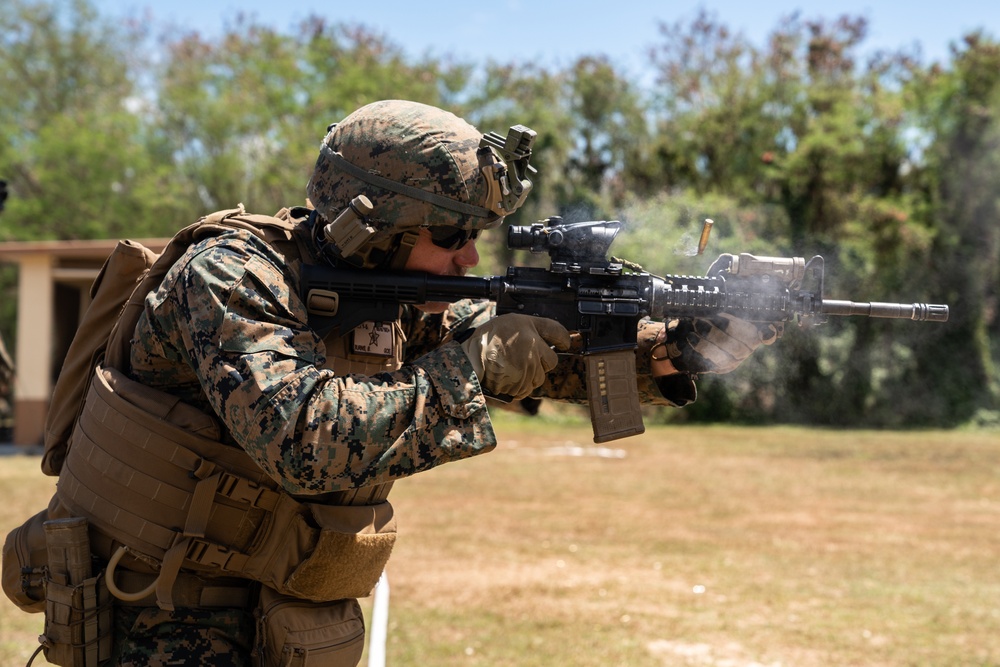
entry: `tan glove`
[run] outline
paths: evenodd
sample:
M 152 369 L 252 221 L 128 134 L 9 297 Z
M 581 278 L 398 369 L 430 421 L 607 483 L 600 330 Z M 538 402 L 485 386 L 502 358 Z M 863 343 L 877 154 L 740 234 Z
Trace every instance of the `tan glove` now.
M 677 370 L 690 373 L 727 373 L 733 371 L 760 346 L 773 344 L 783 334 L 783 323 L 759 323 L 747 321 L 728 314 L 720 314 L 709 318 L 693 318 L 674 321 L 668 324 L 665 347 L 667 356 Z
M 689 373 L 727 373 L 733 371 L 760 346 L 773 344 L 783 334 L 783 323 L 752 322 L 724 313 L 708 317 L 698 317 L 672 321 L 667 326 L 664 356 L 670 360 L 676 370 Z M 722 254 L 712 264 L 707 272 L 708 276 L 719 276 L 727 273 L 735 258 L 730 254 Z M 654 359 L 658 356 L 654 349 Z
M 568 350 L 570 345 L 570 334 L 564 326 L 552 319 L 516 314 L 503 314 L 477 328 L 469 339 L 462 343 L 462 347 L 471 361 L 485 392 L 494 396 L 508 396 L 519 399 L 529 396 L 533 390 L 543 383 L 546 373 L 556 366 L 559 358 L 551 346 L 559 350 Z

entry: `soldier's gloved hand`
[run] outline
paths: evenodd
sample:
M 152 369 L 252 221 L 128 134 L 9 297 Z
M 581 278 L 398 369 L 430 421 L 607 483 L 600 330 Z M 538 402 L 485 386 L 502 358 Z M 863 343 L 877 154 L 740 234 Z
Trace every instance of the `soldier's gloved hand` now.
M 783 323 L 752 322 L 724 313 L 714 316 L 683 319 L 670 322 L 667 327 L 664 345 L 665 351 L 660 353 L 654 350 L 654 358 L 669 359 L 676 370 L 689 373 L 728 373 L 735 369 L 761 345 L 770 345 L 783 334 Z M 710 266 L 706 275 L 724 277 L 729 271 L 734 259 L 732 254 L 722 254 Z
M 477 328 L 462 346 L 474 367 L 484 391 L 495 396 L 511 396 L 515 399 L 527 397 L 532 391 L 543 383 L 546 373 L 556 366 L 558 357 L 552 346 L 560 350 L 568 350 L 570 345 L 570 334 L 564 326 L 551 319 L 518 314 L 503 314 Z
M 773 344 L 783 334 L 783 323 L 752 322 L 725 313 L 709 317 L 677 320 L 668 324 L 665 344 L 665 355 L 678 371 L 690 373 L 727 373 L 734 370 L 760 346 Z

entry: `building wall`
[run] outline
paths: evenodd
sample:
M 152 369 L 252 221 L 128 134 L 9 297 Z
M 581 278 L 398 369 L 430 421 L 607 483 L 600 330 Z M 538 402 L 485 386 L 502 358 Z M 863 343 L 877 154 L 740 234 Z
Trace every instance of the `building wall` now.
M 51 379 L 54 362 L 52 358 L 53 329 L 55 317 L 53 296 L 54 292 L 52 273 L 55 257 L 45 254 L 32 254 L 24 257 L 19 266 L 17 340 L 15 358 L 14 442 L 18 444 L 37 444 L 42 442 L 42 429 L 52 385 Z
M 71 341 L 90 299 L 90 288 L 105 260 L 117 244 L 116 240 L 0 243 L 0 262 L 16 264 L 18 268 L 16 343 L 13 350 L 15 367 L 13 443 L 21 445 L 35 445 L 43 443 L 43 432 L 51 394 Z M 168 239 L 142 239 L 137 241 L 156 252 L 162 251 Z

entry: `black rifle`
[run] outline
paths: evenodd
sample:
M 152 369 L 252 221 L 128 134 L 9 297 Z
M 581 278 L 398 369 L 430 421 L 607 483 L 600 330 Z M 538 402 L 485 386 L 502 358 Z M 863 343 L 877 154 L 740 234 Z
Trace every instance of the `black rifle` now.
M 607 257 L 610 246 L 621 228 L 619 221 L 601 221 L 566 224 L 556 217 L 528 226 L 510 226 L 508 233 L 508 248 L 550 254 L 550 268 L 509 267 L 505 276 L 479 277 L 448 277 L 415 272 L 391 272 L 311 266 L 304 266 L 303 296 L 309 310 L 311 326 L 323 335 L 332 331 L 343 335 L 365 321 L 395 321 L 400 305 L 455 301 L 466 298 L 495 301 L 497 314 L 520 313 L 554 319 L 579 336 L 579 347 L 572 353 L 585 355 L 587 372 L 587 388 L 595 442 L 604 442 L 644 432 L 636 381 L 635 354 L 638 322 L 645 317 L 663 321 L 684 317 L 709 316 L 725 312 L 750 321 L 783 322 L 798 319 L 802 325 L 822 323 L 831 314 L 946 322 L 950 313 L 947 305 L 839 301 L 823 299 L 824 265 L 822 257 L 804 258 L 758 257 L 745 253 L 716 262 L 708 276 L 654 276 L 625 261 Z

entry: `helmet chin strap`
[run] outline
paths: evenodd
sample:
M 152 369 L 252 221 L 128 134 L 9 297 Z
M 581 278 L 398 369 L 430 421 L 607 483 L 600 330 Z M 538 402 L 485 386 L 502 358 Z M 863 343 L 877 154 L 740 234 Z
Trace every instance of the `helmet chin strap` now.
M 391 259 L 389 268 L 393 270 L 403 270 L 419 237 L 419 233 L 411 231 L 406 231 L 401 234 L 397 245 L 397 248 Z

